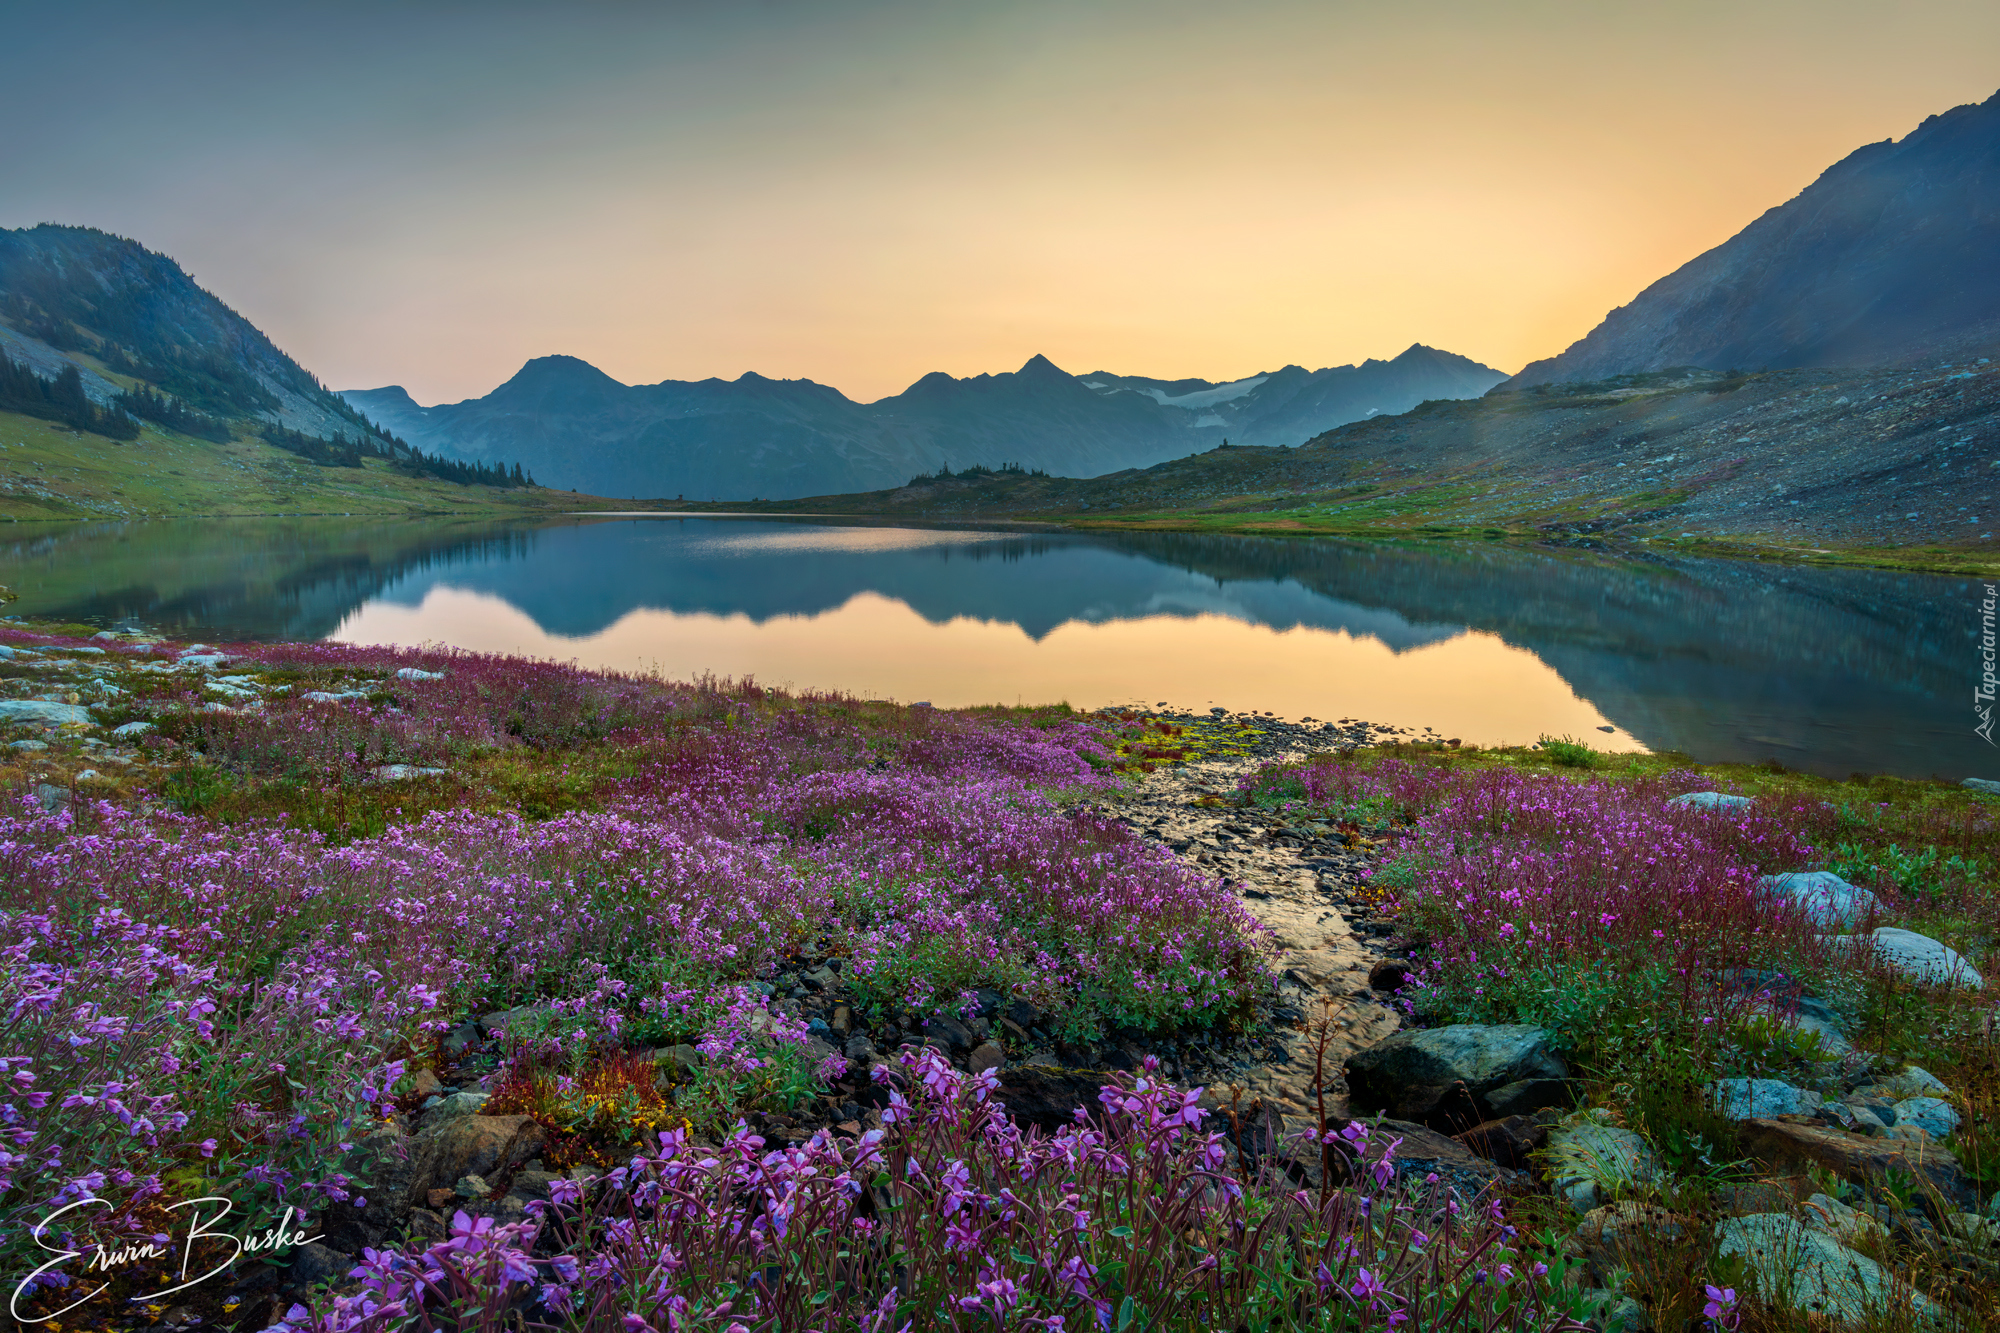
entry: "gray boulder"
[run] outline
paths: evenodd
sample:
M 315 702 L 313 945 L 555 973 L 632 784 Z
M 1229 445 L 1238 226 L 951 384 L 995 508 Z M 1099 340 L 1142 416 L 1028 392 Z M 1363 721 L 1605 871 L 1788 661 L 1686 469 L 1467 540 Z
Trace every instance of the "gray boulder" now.
M 85 706 L 37 700 L 0 700 L 0 722 L 24 723 L 49 727 L 71 725 L 96 726 L 95 721 Z
M 348 1276 L 355 1266 L 355 1261 L 348 1255 L 316 1242 L 308 1242 L 293 1249 L 285 1273 L 285 1286 L 293 1288 L 311 1288 L 340 1281 Z
M 1765 891 L 1795 904 L 1814 925 L 1823 928 L 1851 928 L 1882 909 L 1880 901 L 1871 891 L 1851 884 L 1829 871 L 1787 872 L 1760 878 L 1760 885 Z
M 1943 1139 L 1955 1132 L 1961 1123 L 1961 1118 L 1957 1110 L 1944 1100 L 1933 1097 L 1913 1097 L 1898 1102 L 1895 1106 L 1896 1124 L 1916 1126 L 1934 1138 Z
M 1894 1098 L 1949 1095 L 1950 1090 L 1946 1084 L 1923 1068 L 1911 1065 L 1894 1075 L 1879 1079 L 1874 1086 L 1884 1089 Z
M 1926 984 L 1977 989 L 1983 987 L 1983 977 L 1965 958 L 1941 942 L 1918 933 L 1898 928 L 1885 927 L 1874 930 L 1868 937 L 1838 936 L 1835 941 L 1853 941 L 1860 937 L 1871 941 L 1874 954 L 1879 961 L 1910 978 Z
M 1635 1132 L 1582 1116 L 1552 1129 L 1543 1161 L 1555 1192 L 1580 1212 L 1590 1213 L 1618 1192 L 1657 1181 L 1661 1173 L 1659 1161 L 1646 1141 Z
M 1750 1281 L 1765 1299 L 1842 1324 L 1861 1323 L 1877 1313 L 1901 1308 L 1927 1321 L 1942 1312 L 1928 1299 L 1901 1286 L 1875 1261 L 1841 1244 L 1834 1236 L 1781 1214 L 1754 1214 L 1724 1220 L 1718 1227 L 1719 1253 L 1743 1257 Z
M 131 738 L 142 736 L 157 730 L 154 723 L 145 721 L 132 721 L 112 729 L 111 734 L 116 737 Z
M 441 680 L 445 678 L 445 672 L 433 672 L 413 667 L 405 667 L 399 669 L 394 673 L 397 678 L 410 681 L 430 681 Z
M 1740 810 L 1754 805 L 1754 798 L 1710 791 L 1683 794 L 1670 799 L 1668 805 L 1717 811 L 1724 810 Z
M 2000 795 L 2000 781 L 1971 777 L 1962 780 L 1961 785 L 1969 789 L 1983 793 Z
M 1710 1100 L 1719 1113 L 1732 1119 L 1769 1118 L 1787 1114 L 1810 1115 L 1816 1112 L 1824 1099 L 1820 1094 L 1803 1090 L 1778 1080 L 1756 1078 L 1735 1078 L 1715 1081 L 1709 1085 Z
M 1493 1117 L 1485 1095 L 1521 1081 L 1565 1079 L 1569 1071 L 1550 1047 L 1549 1034 L 1541 1028 L 1523 1025 L 1461 1025 L 1399 1033 L 1347 1059 L 1346 1076 L 1350 1107 L 1363 1114 L 1383 1112 L 1400 1119 L 1421 1122 L 1444 1119 L 1461 1129 Z

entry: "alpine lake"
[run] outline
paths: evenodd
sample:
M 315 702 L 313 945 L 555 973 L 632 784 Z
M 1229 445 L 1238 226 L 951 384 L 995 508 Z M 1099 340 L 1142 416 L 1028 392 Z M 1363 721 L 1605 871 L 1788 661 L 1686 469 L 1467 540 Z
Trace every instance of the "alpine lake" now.
M 1268 711 L 1282 718 L 1353 719 L 1486 746 L 1568 735 L 1601 750 L 1678 750 L 1706 763 L 1770 761 L 1828 776 L 2000 777 L 2000 754 L 1974 731 L 1982 584 L 1969 578 L 1688 558 L 1668 552 L 1342 542 L 1338 540 L 922 526 L 836 520 L 599 513 L 525 522 L 282 518 L 0 527 L 0 580 L 20 594 L 10 613 L 213 642 L 323 638 L 358 643 L 437 644 L 687 679 L 707 673 L 784 687 L 947 706 L 1027 703 Z

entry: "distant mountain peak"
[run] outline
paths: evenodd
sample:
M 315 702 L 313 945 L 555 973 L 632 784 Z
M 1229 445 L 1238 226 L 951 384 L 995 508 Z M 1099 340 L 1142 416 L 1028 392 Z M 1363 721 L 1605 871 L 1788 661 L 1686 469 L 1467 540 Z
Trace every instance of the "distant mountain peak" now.
M 1025 376 L 1035 376 L 1040 377 L 1052 375 L 1067 379 L 1072 378 L 1042 354 L 1036 353 L 1016 373 Z

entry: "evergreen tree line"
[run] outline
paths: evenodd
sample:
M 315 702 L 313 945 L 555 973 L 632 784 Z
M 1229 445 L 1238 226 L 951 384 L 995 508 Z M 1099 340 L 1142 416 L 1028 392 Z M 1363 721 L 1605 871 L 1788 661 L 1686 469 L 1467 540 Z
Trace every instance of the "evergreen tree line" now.
M 122 394 L 114 400 L 113 406 L 135 417 L 152 421 L 170 430 L 218 443 L 228 443 L 233 436 L 227 421 L 192 409 L 175 399 L 155 392 L 143 385 L 139 390 Z
M 330 440 L 289 429 L 273 422 L 259 425 L 259 434 L 269 443 L 324 466 L 359 468 L 365 456 L 386 459 L 399 471 L 413 477 L 428 477 L 460 484 L 513 488 L 536 484 L 517 461 L 514 465 L 470 463 L 429 455 L 399 438 L 375 428 L 374 436 L 357 436 L 354 440 L 339 432 Z
M 942 464 L 936 474 L 919 474 L 905 484 L 912 486 L 955 477 L 963 479 L 977 479 L 986 477 L 1009 476 L 1048 477 L 1048 473 L 1042 469 L 1024 469 L 1020 464 L 1010 462 L 995 468 L 988 468 L 982 465 L 974 465 L 954 474 L 948 464 Z
M 136 439 L 140 430 L 139 423 L 118 409 L 101 409 L 91 402 L 84 390 L 78 368 L 67 365 L 52 381 L 39 375 L 31 368 L 0 354 L 0 409 L 61 423 L 114 440 Z
M 264 422 L 257 426 L 258 434 L 268 443 L 324 467 L 361 468 L 363 455 L 381 457 L 385 452 L 372 441 L 350 440 L 341 432 L 331 440 L 287 428 L 278 423 Z
M 100 408 L 86 395 L 78 368 L 70 364 L 53 379 L 44 378 L 31 368 L 0 353 L 0 409 L 61 423 L 120 442 L 138 438 L 141 418 L 197 438 L 225 444 L 232 438 L 229 423 L 146 387 L 118 395 L 108 407 Z M 262 421 L 255 429 L 268 443 L 325 467 L 361 468 L 364 457 L 384 458 L 404 474 L 470 485 L 513 488 L 536 485 L 518 462 L 511 465 L 464 462 L 430 455 L 375 427 L 375 435 L 350 438 L 338 431 L 331 440 Z

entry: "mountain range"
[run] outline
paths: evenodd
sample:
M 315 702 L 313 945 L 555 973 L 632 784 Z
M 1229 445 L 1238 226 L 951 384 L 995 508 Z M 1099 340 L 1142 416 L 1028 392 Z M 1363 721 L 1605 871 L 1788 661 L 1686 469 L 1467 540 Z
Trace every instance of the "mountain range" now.
M 811 380 L 776 380 L 752 373 L 737 378 L 627 386 L 573 356 L 538 357 L 484 398 L 423 408 L 400 386 L 342 392 L 343 400 L 391 432 L 437 455 L 474 462 L 519 459 L 543 484 L 606 495 L 675 498 L 782 498 L 886 488 L 944 469 L 1015 467 L 1085 477 L 1145 466 L 1230 443 L 1293 446 L 1334 425 L 1407 410 L 1425 400 L 1474 398 L 1505 379 L 1502 373 L 1458 355 L 1416 344 L 1393 359 L 1309 371 L 1296 365 L 1225 383 L 1196 379 L 1166 380 L 1099 372 L 1073 376 L 1038 354 L 1014 372 L 959 378 L 935 371 L 896 395 L 864 405 Z
M 1583 382 L 1680 367 L 1760 369 L 1881 367 L 1953 358 L 2000 336 L 2000 93 L 1982 103 L 1963 105 L 1927 119 L 1905 138 L 1863 146 L 1826 170 L 1799 195 L 1762 215 L 1735 236 L 1657 281 L 1558 356 L 1530 364 L 1503 387 L 1505 391 L 1546 383 Z

